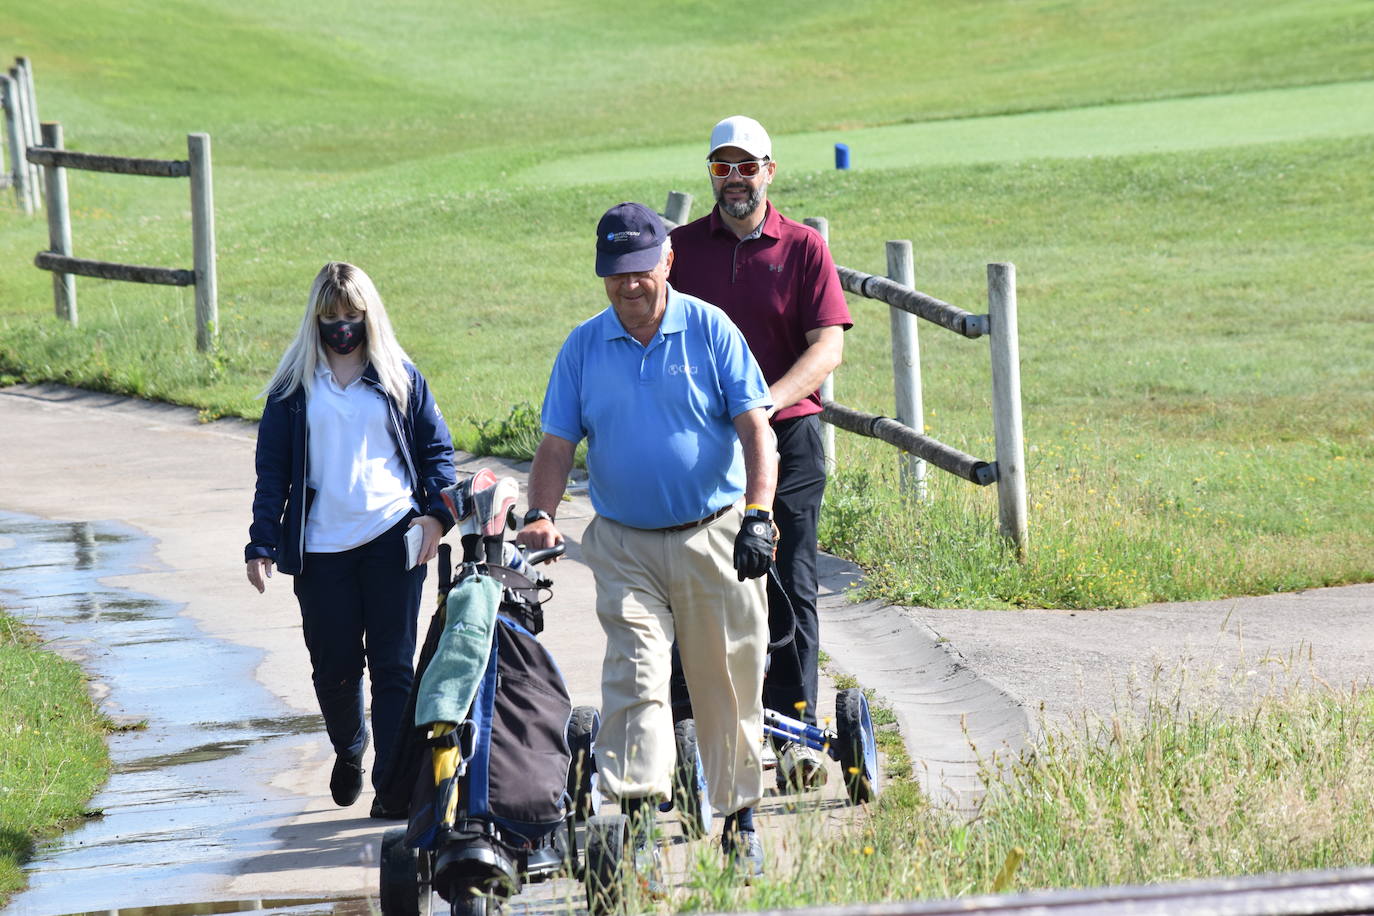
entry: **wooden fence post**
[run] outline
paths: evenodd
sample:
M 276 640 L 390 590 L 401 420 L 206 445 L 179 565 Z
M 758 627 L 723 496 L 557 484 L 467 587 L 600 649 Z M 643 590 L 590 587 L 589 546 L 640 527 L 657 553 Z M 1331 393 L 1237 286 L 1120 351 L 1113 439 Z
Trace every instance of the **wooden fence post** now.
M 10 95 L 15 115 L 13 123 L 16 130 L 19 142 L 20 158 L 16 165 L 16 174 L 21 174 L 25 191 L 26 213 L 32 213 L 40 205 L 37 188 L 37 167 L 29 163 L 26 157 L 26 150 L 31 146 L 37 144 L 37 138 L 32 136 L 24 91 L 18 67 L 10 67 L 9 76 L 12 91 Z
M 920 434 L 925 434 L 917 316 L 900 309 L 889 307 L 896 419 Z M 888 278 L 909 288 L 915 289 L 912 244 L 909 240 L 887 241 L 886 248 Z M 926 462 L 908 452 L 899 454 L 901 488 L 917 502 L 923 502 L 928 498 Z
M 1022 426 L 1015 268 L 1012 263 L 992 263 L 987 265 L 992 394 L 999 511 L 999 526 L 1001 534 L 1013 542 L 1018 559 L 1025 560 L 1027 532 L 1027 507 Z
M 16 65 L 8 70 L 14 85 L 14 97 L 16 105 L 17 123 L 21 140 L 21 150 L 26 151 L 29 147 L 39 145 L 39 135 L 34 131 L 29 110 L 29 103 L 22 70 Z M 36 209 L 42 205 L 39 183 L 39 169 L 36 165 L 29 163 L 26 156 L 22 161 L 29 198 L 32 207 Z
M 821 422 L 821 432 L 825 470 L 828 477 L 836 468 L 835 439 L 835 430 L 832 424 Z M 823 217 L 806 217 L 803 223 L 817 231 L 828 246 L 829 236 L 828 220 Z M 821 382 L 820 395 L 823 402 L 834 400 L 834 377 L 832 372 Z
M 22 115 L 18 98 L 18 88 L 13 78 L 7 74 L 0 74 L 0 93 L 2 97 L 11 167 L 10 175 L 16 195 L 16 201 L 26 215 L 31 215 L 34 209 L 29 180 L 29 168 L 25 155 L 25 130 L 21 122 Z
M 666 221 L 672 225 L 669 227 L 685 224 L 689 219 L 693 197 L 690 193 L 675 191 L 669 191 L 663 215 Z
M 214 348 L 218 325 L 217 302 L 217 287 L 210 138 L 206 133 L 188 134 L 192 215 L 192 229 L 195 282 L 196 336 L 197 349 L 204 352 Z
M 72 246 L 66 175 L 66 169 L 58 166 L 45 165 L 45 191 L 47 199 L 47 214 L 49 230 L 49 250 L 64 257 L 72 257 Z M 56 317 L 76 326 L 78 322 L 75 277 L 71 273 L 54 272 L 52 276 Z M 63 131 L 60 123 L 46 123 L 41 125 L 43 146 L 59 150 L 63 148 Z
M 13 163 L 12 144 L 9 140 L 10 130 L 4 120 L 0 120 L 0 142 L 0 166 L 0 188 L 10 187 L 13 183 L 12 169 L 6 166 L 7 161 Z M 8 118 L 8 110 L 7 93 L 3 85 L 8 76 L 0 73 L 0 117 Z
M 41 127 L 36 100 L 36 93 L 31 63 L 27 57 L 18 57 L 15 62 L 24 99 L 23 104 L 28 117 L 28 135 L 31 145 L 36 144 L 41 135 Z M 43 173 L 37 166 L 33 166 L 34 192 L 35 200 L 38 200 L 43 192 Z

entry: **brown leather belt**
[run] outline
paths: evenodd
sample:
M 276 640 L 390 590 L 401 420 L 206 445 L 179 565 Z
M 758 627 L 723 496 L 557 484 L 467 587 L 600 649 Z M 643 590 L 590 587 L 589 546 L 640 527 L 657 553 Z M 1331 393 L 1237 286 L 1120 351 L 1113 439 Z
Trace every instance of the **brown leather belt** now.
M 727 504 L 727 505 L 708 515 L 700 519 L 684 524 L 657 529 L 656 530 L 667 532 L 675 532 L 688 530 L 705 525 L 718 519 L 732 508 L 734 504 Z

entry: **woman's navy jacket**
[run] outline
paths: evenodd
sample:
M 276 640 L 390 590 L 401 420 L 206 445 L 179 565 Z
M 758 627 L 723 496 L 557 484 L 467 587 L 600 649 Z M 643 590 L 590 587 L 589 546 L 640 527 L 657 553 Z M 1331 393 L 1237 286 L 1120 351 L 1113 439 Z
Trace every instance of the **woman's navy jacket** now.
M 305 391 L 303 386 L 286 396 L 269 395 L 259 427 L 256 450 L 257 483 L 252 510 L 253 518 L 245 551 L 245 562 L 257 558 L 271 559 L 280 571 L 294 575 L 302 571 L 305 520 L 315 493 L 307 490 L 307 432 Z M 438 518 L 445 533 L 455 524 L 439 492 L 456 481 L 452 445 L 448 428 L 421 373 L 411 364 L 406 364 L 412 390 L 407 411 L 403 416 L 385 391 L 370 363 L 361 378 L 386 398 L 392 435 L 409 474 L 412 491 L 422 513 Z

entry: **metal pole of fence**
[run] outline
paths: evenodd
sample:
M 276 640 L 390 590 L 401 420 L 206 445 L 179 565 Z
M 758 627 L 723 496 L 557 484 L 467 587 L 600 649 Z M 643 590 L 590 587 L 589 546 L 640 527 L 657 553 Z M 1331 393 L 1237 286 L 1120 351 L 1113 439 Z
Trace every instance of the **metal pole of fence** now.
M 836 468 L 835 437 L 834 425 L 822 422 L 821 426 L 824 466 L 827 477 L 833 474 Z M 804 223 L 818 232 L 828 247 L 829 237 L 829 229 L 828 220 L 823 217 L 806 217 Z M 832 372 L 821 382 L 820 393 L 822 402 L 834 401 L 834 377 Z
M 995 454 L 998 470 L 999 527 L 1001 534 L 1013 542 L 1019 560 L 1026 557 L 1027 510 L 1020 384 L 1015 267 L 1010 263 L 992 263 L 987 265 L 993 412 L 994 418 Z
M 203 352 L 213 349 L 218 326 L 217 303 L 217 287 L 210 138 L 206 133 L 188 134 L 192 214 L 196 309 L 196 348 Z
M 896 419 L 922 435 L 925 431 L 922 391 L 917 316 L 903 310 L 889 307 Z M 914 290 L 914 267 L 912 244 L 909 240 L 887 241 L 886 250 L 888 278 Z M 908 452 L 899 454 L 901 488 L 917 502 L 923 502 L 928 498 L 926 462 Z
M 28 116 L 29 129 L 28 136 L 34 141 L 41 136 L 41 127 L 36 100 L 36 93 L 32 67 L 28 57 L 17 57 L 16 63 L 24 96 L 24 103 Z M 43 193 L 43 173 L 35 165 L 33 173 L 35 181 L 40 183 L 35 184 L 35 200 Z
M 46 182 L 47 212 L 49 231 L 49 250 L 57 254 L 68 257 L 72 256 L 72 247 L 66 175 L 66 168 L 48 165 L 44 166 Z M 54 272 L 52 277 L 56 317 L 76 326 L 78 322 L 75 277 L 71 273 Z M 54 149 L 63 149 L 63 131 L 60 123 L 46 123 L 41 125 L 42 145 Z
M 33 214 L 33 203 L 31 197 L 27 162 L 25 157 L 24 134 L 20 121 L 21 115 L 19 103 L 17 98 L 18 90 L 14 80 L 8 74 L 0 74 L 0 91 L 3 95 L 3 102 L 6 128 L 11 165 L 11 178 L 14 186 L 17 202 L 26 215 Z
M 665 220 L 674 225 L 683 225 L 688 221 L 693 200 L 693 196 L 689 193 L 669 190 L 663 214 Z

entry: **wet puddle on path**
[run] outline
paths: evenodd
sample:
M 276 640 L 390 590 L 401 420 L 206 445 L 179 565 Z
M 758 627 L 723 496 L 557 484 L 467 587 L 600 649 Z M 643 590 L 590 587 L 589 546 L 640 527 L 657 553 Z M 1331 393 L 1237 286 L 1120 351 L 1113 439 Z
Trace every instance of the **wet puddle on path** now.
M 118 723 L 145 725 L 109 736 L 113 767 L 109 781 L 89 804 L 104 814 L 43 845 L 28 869 L 30 888 L 14 897 L 3 916 L 59 916 L 83 912 L 164 913 L 160 905 L 207 899 L 244 856 L 277 848 L 266 821 L 298 810 L 299 800 L 268 786 L 293 744 L 322 731 L 318 716 L 295 713 L 252 678 L 259 651 L 208 638 L 177 606 L 146 595 L 102 585 L 100 579 L 145 570 L 153 561 L 153 541 L 133 529 L 109 522 L 57 522 L 0 511 L 0 603 L 62 654 L 78 660 L 91 678 L 105 712 Z M 336 913 L 341 901 L 320 901 L 315 908 L 291 912 Z M 176 913 L 217 913 L 237 910 L 191 909 Z M 192 906 L 242 906 L 233 902 Z
M 366 898 L 340 898 L 336 899 L 264 899 L 178 904 L 174 905 L 136 907 L 68 914 L 63 916 L 220 916 L 224 914 L 251 912 L 265 916 L 350 916 L 376 916 L 375 902 Z

